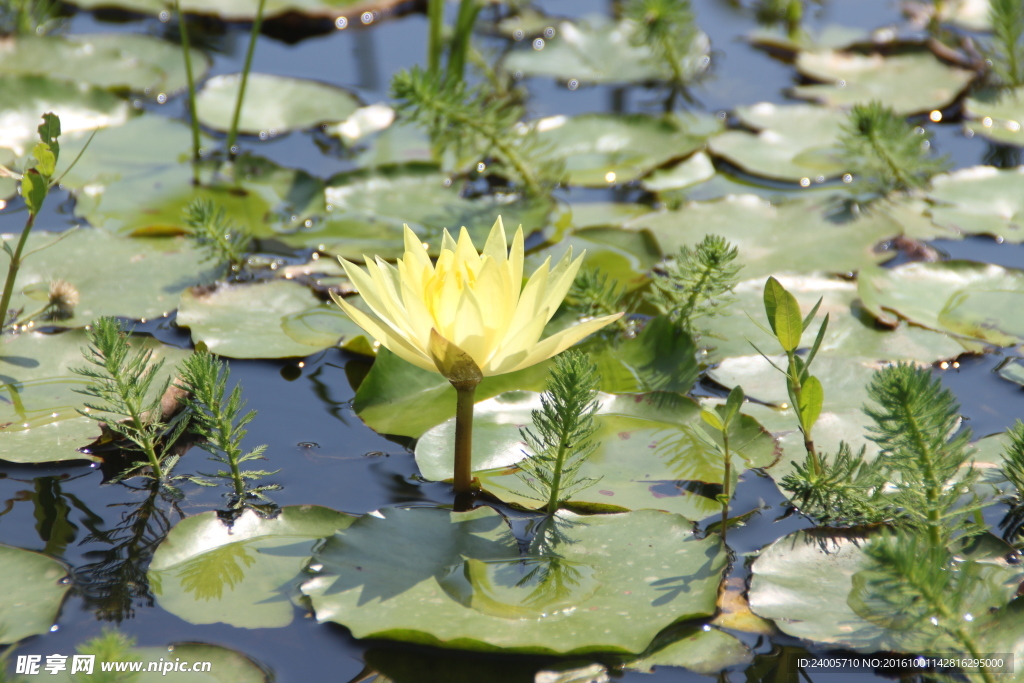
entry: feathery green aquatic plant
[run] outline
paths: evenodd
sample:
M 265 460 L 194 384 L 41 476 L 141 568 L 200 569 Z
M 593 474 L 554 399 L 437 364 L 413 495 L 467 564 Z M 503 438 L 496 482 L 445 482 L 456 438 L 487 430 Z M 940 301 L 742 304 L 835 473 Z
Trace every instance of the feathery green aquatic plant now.
M 195 244 L 206 253 L 204 260 L 227 264 L 231 272 L 238 273 L 245 264 L 247 259 L 246 252 L 252 240 L 252 231 L 238 225 L 227 218 L 223 207 L 215 205 L 212 201 L 205 199 L 196 199 L 185 208 L 185 220 L 190 230 L 190 236 Z
M 1021 40 L 1024 35 L 1024 5 L 1018 0 L 990 0 L 989 5 L 990 17 L 993 33 L 993 39 L 986 53 L 987 61 L 990 65 L 991 73 L 997 85 L 1011 88 L 1024 85 L 1024 45 Z

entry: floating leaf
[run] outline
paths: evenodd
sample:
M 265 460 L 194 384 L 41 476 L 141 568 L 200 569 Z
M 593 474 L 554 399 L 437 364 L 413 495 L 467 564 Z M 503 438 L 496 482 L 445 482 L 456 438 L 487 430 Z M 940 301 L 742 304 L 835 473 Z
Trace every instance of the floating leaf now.
M 875 101 L 891 107 L 899 114 L 911 114 L 941 109 L 952 103 L 976 76 L 974 72 L 946 65 L 938 60 L 930 51 L 922 50 L 887 56 L 876 53 L 866 55 L 837 51 L 805 52 L 798 54 L 796 65 L 800 73 L 823 84 L 795 86 L 791 92 L 799 98 L 816 100 L 832 106 L 842 106 Z
M 275 358 L 304 357 L 323 349 L 337 346 L 343 339 L 351 340 L 364 334 L 336 306 L 324 304 L 306 286 L 287 280 L 274 280 L 255 284 L 222 284 L 213 289 L 195 288 L 185 291 L 181 297 L 177 322 L 180 326 L 191 328 L 194 343 L 204 342 L 213 353 L 232 358 Z
M 24 76 L 32 75 L 83 83 L 107 89 L 123 89 L 150 94 L 155 98 L 158 93 L 170 95 L 184 89 L 187 83 L 181 46 L 152 36 L 123 33 L 111 34 L 79 34 L 67 36 L 21 36 L 5 43 L 5 49 L 0 52 L 0 74 Z M 194 75 L 197 80 L 202 78 L 211 65 L 203 51 L 191 49 L 191 62 Z
M 259 73 L 250 73 L 247 82 L 238 129 L 240 133 L 259 134 L 263 137 L 283 133 L 290 130 L 308 128 L 323 122 L 343 121 L 359 107 L 359 101 L 354 96 L 338 87 L 310 80 Z M 197 116 L 202 124 L 216 130 L 225 131 L 230 128 L 237 100 L 241 74 L 223 74 L 209 79 L 196 97 Z
M 969 135 L 977 134 L 999 143 L 1020 146 L 1024 146 L 1024 130 L 1021 125 L 1024 120 L 1024 86 L 1013 89 L 1001 90 L 985 90 L 964 99 L 963 107 L 965 116 L 969 119 L 965 125 Z
M 264 19 L 276 18 L 280 15 L 294 13 L 306 18 L 335 20 L 342 16 L 358 17 L 360 12 L 368 8 L 381 12 L 389 12 L 402 0 L 266 0 L 263 15 Z M 215 4 L 205 0 L 184 0 L 179 4 L 183 13 L 218 17 L 225 21 L 249 22 L 255 19 L 258 5 L 246 0 L 219 0 Z M 87 10 L 115 7 L 132 12 L 157 16 L 166 11 L 167 5 L 163 0 L 76 0 L 72 4 Z
M 810 199 L 785 202 L 777 206 L 753 195 L 740 195 L 707 202 L 690 202 L 677 210 L 666 210 L 640 217 L 626 224 L 627 229 L 648 229 L 654 234 L 663 252 L 668 254 L 701 241 L 708 234 L 722 235 L 739 249 L 738 262 L 744 265 L 742 275 L 747 278 L 763 277 L 778 272 L 822 272 L 847 273 L 891 258 L 891 252 L 877 251 L 874 246 L 884 239 L 903 233 L 900 225 L 882 212 L 874 212 L 855 220 L 846 221 L 829 217 L 824 201 Z
M 735 637 L 717 629 L 693 628 L 672 643 L 650 654 L 628 663 L 626 669 L 648 673 L 653 673 L 656 667 L 672 666 L 685 668 L 705 676 L 711 676 L 727 668 L 748 664 L 753 658 L 753 654 L 748 647 Z
M 1024 242 L 1024 167 L 1002 170 L 987 166 L 977 166 L 935 176 L 931 181 L 932 187 L 928 195 L 933 204 L 930 210 L 931 219 L 939 225 L 964 234 L 983 234 L 993 236 L 1001 242 L 1018 243 Z
M 579 477 L 598 479 L 597 483 L 574 494 L 568 504 L 575 509 L 662 509 L 697 521 L 721 512 L 721 504 L 714 499 L 724 479 L 723 457 L 714 442 L 722 443 L 717 435 L 709 437 L 701 425 L 700 409 L 692 400 L 673 393 L 652 393 L 617 396 L 601 394 L 593 440 L 599 446 L 581 467 Z M 473 469 L 483 488 L 505 502 L 533 509 L 542 505 L 511 467 L 526 457 L 519 428 L 531 425 L 531 411 L 540 409 L 539 393 L 514 391 L 477 404 L 474 411 Z M 424 478 L 436 480 L 450 479 L 453 469 L 455 424 L 454 418 L 427 431 L 416 444 L 416 459 Z M 730 445 L 735 458 L 742 459 L 747 467 L 767 467 L 778 458 L 774 440 L 751 418 L 743 416 L 730 427 Z
M 193 624 L 225 623 L 242 628 L 277 628 L 291 624 L 296 610 L 291 601 L 298 596 L 298 585 L 317 541 L 349 526 L 357 518 L 324 507 L 305 505 L 284 507 L 275 518 L 263 518 L 253 511 L 246 511 L 229 527 L 212 511 L 184 518 L 170 532 L 155 551 L 147 574 L 161 608 Z
M 0 575 L 4 576 L 5 589 L 0 597 L 0 644 L 12 644 L 30 636 L 48 633 L 55 622 L 62 602 L 71 585 L 67 580 L 68 570 L 64 564 L 43 554 L 5 545 L 0 545 Z
M 660 192 L 687 188 L 704 182 L 714 177 L 716 171 L 710 158 L 705 152 L 701 151 L 695 153 L 685 160 L 668 168 L 655 170 L 641 181 L 641 186 L 646 190 L 653 192 Z
M 806 104 L 780 105 L 763 102 L 749 107 L 737 107 L 735 114 L 743 124 L 755 131 L 728 130 L 710 139 L 708 144 L 711 152 L 747 172 L 764 177 L 794 182 L 824 179 L 841 174 L 845 169 L 836 140 L 849 115 L 845 112 Z
M 564 21 L 557 24 L 554 37 L 541 43 L 542 49 L 525 49 L 511 51 L 502 62 L 506 72 L 524 76 L 548 76 L 564 81 L 576 80 L 583 83 L 634 83 L 638 81 L 670 80 L 674 77 L 670 66 L 656 59 L 650 47 L 645 45 L 636 46 L 630 41 L 636 27 L 629 21 L 612 22 L 601 16 L 592 16 L 575 23 Z M 705 33 L 697 31 L 686 54 L 680 58 L 681 71 L 686 78 L 692 78 L 704 71 L 710 63 L 710 41 Z
M 670 160 L 686 156 L 700 148 L 706 139 L 721 130 L 721 122 L 715 117 L 690 115 L 675 117 L 655 117 L 638 114 L 630 115 L 587 114 L 573 117 L 557 116 L 539 120 L 536 124 L 540 139 L 547 144 L 546 153 L 553 158 L 564 160 L 569 184 L 602 187 L 630 182 Z
M 661 629 L 676 621 L 712 615 L 726 555 L 717 536 L 695 540 L 689 523 L 678 516 L 653 511 L 583 517 L 561 512 L 565 542 L 556 546 L 556 562 L 537 540 L 525 561 L 502 515 L 484 506 L 468 513 L 454 513 L 437 509 L 385 509 L 357 520 L 351 527 L 329 539 L 314 561 L 325 565 L 320 575 L 303 584 L 302 592 L 310 597 L 318 620 L 342 623 L 358 638 L 377 637 L 465 649 L 567 654 L 596 651 L 637 653 L 643 651 Z
M 954 260 L 934 263 L 908 263 L 892 269 L 871 268 L 863 270 L 858 281 L 859 293 L 866 309 L 884 324 L 894 324 L 900 318 L 925 327 L 999 346 L 1007 346 L 1024 341 L 1024 323 L 1019 314 L 1024 301 L 1024 271 L 968 261 Z
M 865 29 L 833 24 L 829 24 L 816 31 L 810 31 L 802 28 L 795 37 L 782 27 L 759 27 L 748 33 L 748 40 L 755 45 L 794 54 L 804 51 L 839 50 L 863 44 L 870 44 L 874 37 Z
M 72 460 L 97 460 L 94 456 L 77 451 L 100 437 L 100 429 L 95 421 L 77 413 L 87 399 L 74 391 L 85 387 L 88 381 L 70 370 L 86 366 L 82 351 L 89 343 L 86 333 L 79 329 L 56 334 L 25 332 L 4 338 L 0 346 L 0 409 L 0 461 L 38 463 Z M 187 351 L 164 345 L 151 337 L 133 337 L 133 348 L 145 348 L 152 351 L 154 362 L 164 358 L 167 362 L 154 383 L 159 386 L 173 373 L 175 364 L 188 355 Z
M 0 137 L 0 147 L 11 148 L 19 157 L 30 149 L 38 140 L 37 130 L 42 112 L 52 112 L 60 117 L 63 133 L 69 133 L 122 125 L 128 120 L 129 110 L 127 103 L 108 91 L 81 83 L 75 83 L 38 76 L 9 76 L 0 76 Z
M 649 271 L 662 259 L 662 253 L 652 235 L 646 230 L 630 231 L 613 228 L 586 228 L 572 231 L 555 244 L 530 253 L 525 260 L 525 272 L 530 272 L 539 267 L 548 257 L 555 263 L 571 246 L 574 254 L 586 253 L 583 268 L 599 269 L 610 278 L 632 290 L 645 284 L 650 280 Z

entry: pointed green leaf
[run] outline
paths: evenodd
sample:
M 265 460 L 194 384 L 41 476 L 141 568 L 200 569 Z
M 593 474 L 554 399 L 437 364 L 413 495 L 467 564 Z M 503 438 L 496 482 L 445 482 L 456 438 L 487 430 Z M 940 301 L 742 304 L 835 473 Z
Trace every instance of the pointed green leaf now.
M 803 327 L 799 306 L 794 296 L 790 293 L 773 277 L 769 277 L 765 284 L 764 293 L 764 305 L 771 327 L 782 347 L 787 352 L 794 351 L 799 345 Z
M 822 385 L 818 377 L 810 376 L 803 384 L 800 395 L 799 410 L 801 423 L 808 432 L 813 426 L 820 415 L 822 409 L 824 398 L 824 393 Z
M 45 178 L 38 172 L 34 169 L 30 169 L 22 176 L 22 194 L 29 211 L 34 214 L 38 214 L 47 195 L 48 189 L 48 185 Z
M 820 297 L 806 317 L 803 319 L 802 329 L 806 330 L 815 316 L 823 300 L 823 297 Z
M 701 410 L 701 416 L 702 420 L 716 430 L 721 432 L 725 430 L 725 426 L 718 414 L 707 410 Z
M 729 425 L 739 412 L 745 399 L 744 391 L 741 386 L 736 385 L 730 392 L 727 398 L 725 409 L 725 424 Z
M 49 144 L 45 143 L 38 143 L 33 147 L 32 155 L 36 160 L 35 170 L 44 177 L 48 178 L 52 176 L 54 172 L 56 163 L 56 158 Z
M 59 117 L 52 113 L 46 113 L 42 115 L 43 123 L 38 126 L 38 130 L 41 142 L 48 145 L 53 154 L 55 159 L 59 156 L 59 144 L 57 139 L 61 134 L 61 129 Z

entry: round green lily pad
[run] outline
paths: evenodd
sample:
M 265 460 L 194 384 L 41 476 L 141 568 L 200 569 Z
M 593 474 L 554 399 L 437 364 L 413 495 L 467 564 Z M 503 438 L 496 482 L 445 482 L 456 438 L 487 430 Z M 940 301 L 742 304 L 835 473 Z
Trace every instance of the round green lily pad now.
M 242 628 L 278 628 L 293 622 L 295 610 L 292 600 L 298 597 L 297 587 L 317 541 L 349 526 L 357 518 L 324 507 L 305 505 L 284 507 L 276 517 L 269 519 L 261 517 L 251 510 L 244 513 L 229 527 L 212 511 L 186 518 L 174 526 L 156 550 L 148 571 L 149 582 L 162 608 L 193 624 L 225 623 Z
M 699 405 L 687 398 L 667 392 L 617 396 L 602 394 L 595 424 L 597 429 L 592 439 L 598 447 L 579 469 L 579 477 L 596 479 L 596 483 L 574 494 L 568 503 L 578 509 L 662 509 L 697 521 L 720 512 L 721 507 L 705 485 L 724 482 L 724 461 L 715 437 L 702 429 Z M 520 432 L 521 427 L 532 428 L 531 411 L 540 409 L 540 394 L 516 390 L 476 404 L 474 414 L 473 469 L 483 488 L 506 502 L 529 508 L 538 508 L 547 504 L 517 476 L 515 465 L 527 456 Z M 420 472 L 428 479 L 442 480 L 453 477 L 455 422 L 451 419 L 427 431 L 417 442 L 415 453 Z M 770 466 L 778 456 L 774 440 L 753 419 L 743 415 L 729 435 L 735 464 L 743 463 L 743 468 Z
M 749 107 L 738 107 L 735 113 L 741 122 L 757 132 L 733 130 L 727 131 L 710 139 L 708 144 L 712 153 L 754 175 L 793 182 L 822 180 L 841 174 L 844 168 L 836 140 L 849 115 L 845 112 L 806 104 L 780 105 L 763 102 Z
M 715 176 L 716 170 L 709 156 L 705 152 L 701 151 L 695 153 L 685 160 L 669 167 L 655 170 L 641 180 L 641 186 L 646 190 L 653 192 L 684 189 L 704 182 Z
M 12 644 L 31 636 L 49 632 L 56 620 L 63 600 L 71 585 L 67 580 L 68 570 L 64 564 L 43 554 L 6 545 L 0 545 L 0 573 L 4 578 L 5 589 L 0 597 L 0 644 Z
M 1002 170 L 987 166 L 977 166 L 934 176 L 928 196 L 933 204 L 930 211 L 932 221 L 939 225 L 964 234 L 984 234 L 993 236 L 1001 242 L 1018 243 L 1024 242 L 1024 167 Z
M 100 437 L 100 428 L 95 421 L 78 413 L 88 399 L 74 390 L 84 388 L 89 381 L 71 371 L 88 365 L 81 353 L 89 344 L 85 330 L 71 330 L 57 334 L 25 332 L 0 339 L 0 461 L 37 463 L 73 460 L 97 460 L 95 456 L 77 451 Z M 173 374 L 176 363 L 187 356 L 189 352 L 165 345 L 150 337 L 132 337 L 133 348 L 145 348 L 153 352 L 153 362 L 165 360 L 164 366 L 154 382 L 154 390 Z
M 403 0 L 266 0 L 263 15 L 264 19 L 275 18 L 283 14 L 293 13 L 314 18 L 328 18 L 333 21 L 342 16 L 358 18 L 360 13 L 368 9 L 380 12 L 389 12 Z M 256 17 L 258 5 L 246 0 L 220 0 L 213 2 L 206 0 L 183 0 L 180 4 L 182 13 L 212 16 L 225 21 L 250 22 Z M 112 7 L 133 12 L 157 16 L 166 14 L 169 6 L 162 0 L 75 0 L 72 4 L 87 10 Z
M 796 65 L 800 73 L 823 84 L 795 86 L 791 92 L 798 98 L 815 100 L 831 106 L 844 106 L 875 101 L 891 107 L 899 114 L 912 114 L 941 109 L 952 103 L 976 76 L 974 72 L 946 65 L 939 61 L 930 51 L 922 50 L 887 57 L 877 53 L 865 55 L 838 51 L 803 52 L 798 55 Z
M 526 555 L 522 555 L 504 517 L 484 506 L 464 514 L 429 508 L 385 509 L 357 520 L 352 526 L 330 538 L 313 560 L 324 567 L 301 588 L 310 597 L 318 620 L 344 624 L 356 638 L 385 638 L 453 648 L 560 654 L 595 652 L 643 652 L 658 632 L 673 622 L 713 615 L 726 554 L 716 535 L 698 541 L 683 517 L 652 511 L 583 517 L 562 512 L 548 532 L 539 534 Z
M 243 133 L 271 136 L 295 129 L 308 128 L 323 122 L 343 121 L 359 107 L 359 102 L 354 96 L 338 87 L 310 80 L 259 73 L 250 73 L 247 81 L 238 130 Z M 216 76 L 208 80 L 196 98 L 197 115 L 202 124 L 218 131 L 226 131 L 231 127 L 242 74 L 226 74 Z
M 1024 87 L 1019 87 L 1014 89 L 1002 90 L 983 90 L 964 99 L 963 107 L 965 116 L 969 119 L 965 124 L 968 136 L 977 134 L 999 143 L 1020 146 L 1024 146 Z

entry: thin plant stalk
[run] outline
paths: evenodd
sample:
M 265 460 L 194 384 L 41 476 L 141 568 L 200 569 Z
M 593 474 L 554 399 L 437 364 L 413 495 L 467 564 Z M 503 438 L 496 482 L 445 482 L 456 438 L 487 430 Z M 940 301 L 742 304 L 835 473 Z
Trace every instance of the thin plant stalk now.
M 795 351 L 787 350 L 789 377 L 793 390 L 793 394 L 798 404 L 791 407 L 799 414 L 801 401 L 802 389 L 803 389 L 795 359 Z M 816 451 L 810 427 L 806 427 L 801 423 L 801 429 L 804 439 L 805 449 L 809 456 L 814 476 L 820 476 L 822 469 L 821 464 Z
M 731 498 L 731 455 L 729 445 L 729 440 L 728 427 L 721 432 L 723 441 L 724 463 L 724 473 L 722 507 L 721 536 L 723 545 L 726 541 L 729 506 Z
M 2 326 L 6 326 L 9 306 L 13 295 L 14 287 L 17 276 L 22 260 L 22 255 L 28 236 L 32 229 L 37 214 L 30 212 L 16 248 L 10 259 L 7 275 L 0 301 L 0 313 L 3 317 Z
M 238 94 L 227 141 L 228 158 L 233 162 L 237 154 L 236 142 L 240 117 L 249 73 L 251 68 L 256 42 L 261 29 L 265 0 L 259 0 L 257 11 L 253 24 L 239 87 Z
M 449 55 L 447 75 L 447 82 L 452 83 L 462 82 L 464 76 L 466 57 L 471 41 L 471 34 L 477 16 L 481 9 L 480 3 L 476 0 L 462 0 L 457 17 Z
M 200 181 L 198 164 L 200 160 L 200 132 L 196 106 L 196 92 L 194 76 L 191 61 L 191 53 L 189 33 L 186 21 L 180 10 L 180 0 L 175 0 L 175 10 L 178 20 L 188 88 L 188 98 L 193 150 L 193 184 L 198 185 Z
M 454 475 L 454 490 L 456 494 L 464 494 L 472 491 L 472 428 L 474 412 L 474 398 L 477 381 L 467 381 L 465 382 L 451 382 L 457 391 L 457 400 Z
M 429 0 L 428 5 L 429 34 L 428 41 L 428 73 L 433 77 L 437 77 L 440 72 L 440 65 L 443 48 L 443 28 L 444 0 Z

